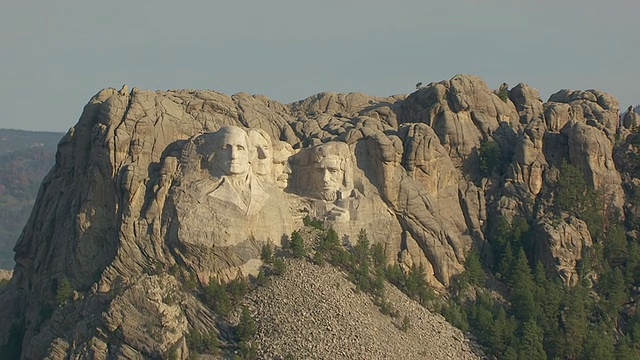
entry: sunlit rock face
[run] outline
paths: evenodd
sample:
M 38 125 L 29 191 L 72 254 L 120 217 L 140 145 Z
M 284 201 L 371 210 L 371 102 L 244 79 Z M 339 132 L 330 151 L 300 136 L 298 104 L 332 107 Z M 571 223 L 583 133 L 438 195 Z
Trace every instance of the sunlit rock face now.
M 544 234 L 535 244 L 537 259 L 570 285 L 577 281 L 575 267 L 590 244 L 585 223 L 562 214 L 560 222 L 552 216 L 551 190 L 563 159 L 580 169 L 590 185 L 601 188 L 613 210 L 623 208 L 624 196 L 612 153 L 619 109 L 615 98 L 598 91 L 560 91 L 544 104 L 537 91 L 524 83 L 494 91 L 479 77 L 462 74 L 449 80 L 430 84 L 409 95 L 376 97 L 360 93 L 321 93 L 291 104 L 282 104 L 259 95 L 241 93 L 230 96 L 213 91 L 187 90 L 161 91 L 104 89 L 91 99 L 78 122 L 60 142 L 55 165 L 44 180 L 28 225 L 15 246 L 16 269 L 7 290 L 0 294 L 0 346 L 7 343 L 12 330 L 22 338 L 23 358 L 143 358 L 165 354 L 170 343 L 182 359 L 189 355 L 182 333 L 187 329 L 214 329 L 213 316 L 196 296 L 179 290 L 178 284 L 224 281 L 256 274 L 261 265 L 260 252 L 265 243 L 282 246 L 308 215 L 337 230 L 346 246 L 354 243 L 360 230 L 365 229 L 371 243 L 382 243 L 388 260 L 408 272 L 413 264 L 424 266 L 428 283 L 443 292 L 464 269 L 465 258 L 472 247 L 483 249 L 497 219 L 523 217 Z M 481 171 L 479 149 L 487 142 L 496 142 L 503 163 L 489 175 Z M 73 304 L 58 309 L 53 290 L 66 277 L 77 291 Z M 144 320 L 150 329 L 155 329 L 153 342 L 131 322 Z M 57 310 L 49 319 L 42 320 L 42 304 Z M 158 296 L 175 293 L 176 303 L 166 304 Z M 137 309 L 133 318 L 118 315 Z
M 538 244 L 537 256 L 551 272 L 556 272 L 566 285 L 573 286 L 579 282 L 579 277 L 577 273 L 578 262 L 582 257 L 583 249 L 593 246 L 593 242 L 586 224 L 582 221 L 572 216 L 568 216 L 561 219 L 541 219 L 537 225 L 539 231 L 540 237 Z
M 178 181 L 168 190 L 172 205 L 164 210 L 168 219 L 165 239 L 182 261 L 190 265 L 196 272 L 201 280 L 206 282 L 211 278 L 220 278 L 225 281 L 239 276 L 256 275 L 261 264 L 259 259 L 262 246 L 269 243 L 281 246 L 282 240 L 301 225 L 282 189 L 276 186 L 276 177 L 271 175 L 272 164 L 264 164 L 265 160 L 273 162 L 271 154 L 271 140 L 268 134 L 262 132 L 257 139 L 238 126 L 226 126 L 215 132 L 196 136 L 183 145 L 182 161 L 178 161 L 182 170 L 177 176 Z

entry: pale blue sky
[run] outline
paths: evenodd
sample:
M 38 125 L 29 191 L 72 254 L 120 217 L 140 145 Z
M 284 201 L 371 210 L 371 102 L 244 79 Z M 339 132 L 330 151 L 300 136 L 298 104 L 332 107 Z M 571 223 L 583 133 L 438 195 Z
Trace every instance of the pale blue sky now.
M 86 102 L 103 87 L 120 88 L 122 84 L 150 89 L 210 89 L 230 94 L 242 91 L 266 96 L 285 103 L 301 99 L 322 91 L 350 92 L 357 91 L 381 96 L 413 92 L 417 82 L 428 83 L 448 79 L 459 73 L 479 75 L 494 89 L 506 81 L 511 87 L 522 81 L 540 90 L 543 100 L 560 89 L 601 89 L 618 97 L 622 109 L 640 102 L 640 0 L 539 0 L 535 1 L 471 0 L 436 1 L 424 0 L 328 0 L 318 1 L 296 0 L 170 1 L 161 0 L 59 1 L 4 0 L 0 12 L 0 128 L 52 131 L 65 131 L 76 123 Z

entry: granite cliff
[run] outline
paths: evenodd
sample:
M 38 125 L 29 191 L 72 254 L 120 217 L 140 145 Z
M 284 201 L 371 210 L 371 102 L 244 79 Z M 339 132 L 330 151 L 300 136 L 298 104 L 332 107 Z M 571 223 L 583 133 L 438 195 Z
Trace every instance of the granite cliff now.
M 606 200 L 606 211 L 622 218 L 636 216 L 638 209 L 626 199 L 638 182 L 638 172 L 617 170 L 626 152 L 633 152 L 635 113 L 626 115 L 621 126 L 618 100 L 598 90 L 556 92 L 545 103 L 535 89 L 525 84 L 494 92 L 480 77 L 459 74 L 450 80 L 429 84 L 407 96 L 375 97 L 359 93 L 322 93 L 291 104 L 282 104 L 262 96 L 241 93 L 230 96 L 213 91 L 193 90 L 157 91 L 103 89 L 88 102 L 78 123 L 60 140 L 55 164 L 43 182 L 28 223 L 16 244 L 14 277 L 0 295 L 0 345 L 19 342 L 22 358 L 141 358 L 167 353 L 171 347 L 181 343 L 181 355 L 188 356 L 184 336 L 193 329 L 216 328 L 216 317 L 194 294 L 180 292 L 180 278 L 169 273 L 170 268 L 194 274 L 199 284 L 256 275 L 261 265 L 260 250 L 265 244 L 282 245 L 307 216 L 325 221 L 352 244 L 360 229 L 366 229 L 372 243 L 382 243 L 387 260 L 409 272 L 413 264 L 423 264 L 429 284 L 443 294 L 463 268 L 470 249 L 483 249 L 499 217 L 508 220 L 526 218 L 546 235 L 536 240 L 534 257 L 570 285 L 579 280 L 576 269 L 584 249 L 594 245 L 585 222 L 553 207 L 552 191 L 562 162 L 571 163 Z M 74 290 L 73 300 L 63 306 L 56 303 L 56 289 L 66 280 Z M 180 302 L 165 303 L 164 294 L 179 292 Z M 494 159 L 483 153 L 489 143 L 494 147 Z

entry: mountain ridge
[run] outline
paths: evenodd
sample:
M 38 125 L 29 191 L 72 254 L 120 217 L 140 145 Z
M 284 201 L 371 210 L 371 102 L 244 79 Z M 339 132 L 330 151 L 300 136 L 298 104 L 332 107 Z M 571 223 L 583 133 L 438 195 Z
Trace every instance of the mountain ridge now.
M 628 219 L 637 217 L 637 206 L 628 200 L 637 176 L 616 170 L 617 157 L 636 152 L 633 142 L 637 114 L 621 125 L 618 100 L 598 90 L 561 90 L 544 103 L 535 89 L 520 83 L 505 94 L 489 89 L 481 78 L 460 74 L 450 80 L 430 84 L 407 96 L 375 98 L 364 94 L 321 93 L 289 105 L 242 93 L 230 96 L 211 91 L 187 91 L 103 90 L 91 99 L 78 123 L 60 141 L 55 166 L 43 182 L 32 216 L 16 247 L 15 276 L 0 296 L 0 313 L 8 319 L 1 332 L 0 342 L 6 346 L 19 337 L 23 357 L 118 356 L 128 353 L 144 356 L 168 351 L 167 344 L 179 344 L 184 357 L 189 353 L 183 338 L 188 332 L 211 325 L 198 319 L 214 318 L 194 294 L 187 294 L 181 309 L 192 316 L 175 315 L 181 329 L 174 334 L 160 331 L 160 340 L 146 338 L 136 332 L 120 333 L 135 326 L 117 315 L 81 320 L 80 312 L 116 314 L 146 286 L 161 293 L 177 281 L 163 273 L 176 266 L 193 275 L 202 287 L 216 278 L 224 281 L 256 272 L 261 244 L 284 241 L 290 230 L 302 227 L 304 211 L 326 221 L 353 242 L 360 228 L 366 228 L 372 243 L 383 243 L 386 258 L 409 274 L 417 263 L 425 267 L 426 282 L 444 294 L 464 274 L 470 250 L 496 248 L 492 238 L 501 217 L 512 223 L 525 217 L 540 236 L 528 250 L 529 262 L 543 264 L 547 273 L 558 277 L 569 287 L 580 283 L 584 250 L 599 242 L 594 227 L 579 214 L 557 207 L 559 170 L 566 161 L 608 200 L 603 211 Z M 236 207 L 219 207 L 218 200 L 201 201 L 199 212 L 190 212 L 196 202 L 206 198 L 196 194 L 210 194 L 224 184 L 215 176 L 211 145 L 228 127 L 263 130 L 263 138 L 298 151 L 289 157 L 293 173 L 284 192 L 265 184 L 263 190 L 282 212 L 291 211 L 295 216 L 279 216 L 267 222 L 229 227 L 206 216 L 232 214 Z M 336 198 L 309 186 L 324 153 L 341 158 L 342 183 Z M 65 278 L 79 295 L 67 305 L 56 307 L 55 294 Z M 226 250 L 207 246 L 218 234 L 205 229 L 223 229 L 232 235 L 223 238 L 235 247 Z M 272 230 L 287 235 L 281 239 L 259 237 Z M 157 308 L 149 319 L 164 319 Z M 158 269 L 157 278 L 139 278 Z

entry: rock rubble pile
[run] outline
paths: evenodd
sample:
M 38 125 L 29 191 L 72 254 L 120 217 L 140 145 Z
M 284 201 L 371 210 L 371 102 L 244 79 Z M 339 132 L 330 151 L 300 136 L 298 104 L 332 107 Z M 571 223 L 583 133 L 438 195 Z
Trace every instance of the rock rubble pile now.
M 461 331 L 448 323 L 442 316 L 431 312 L 406 296 L 396 288 L 387 284 L 386 295 L 397 313 L 395 317 L 382 314 L 367 294 L 357 291 L 355 285 L 347 280 L 345 274 L 329 265 L 318 266 L 302 260 L 288 260 L 286 273 L 280 277 L 271 278 L 269 286 L 259 288 L 249 294 L 243 303 L 252 312 L 257 325 L 256 343 L 259 358 L 278 359 L 290 354 L 296 359 L 476 359 L 482 359 L 478 346 Z M 406 332 L 401 329 L 404 316 L 408 317 L 410 325 Z

